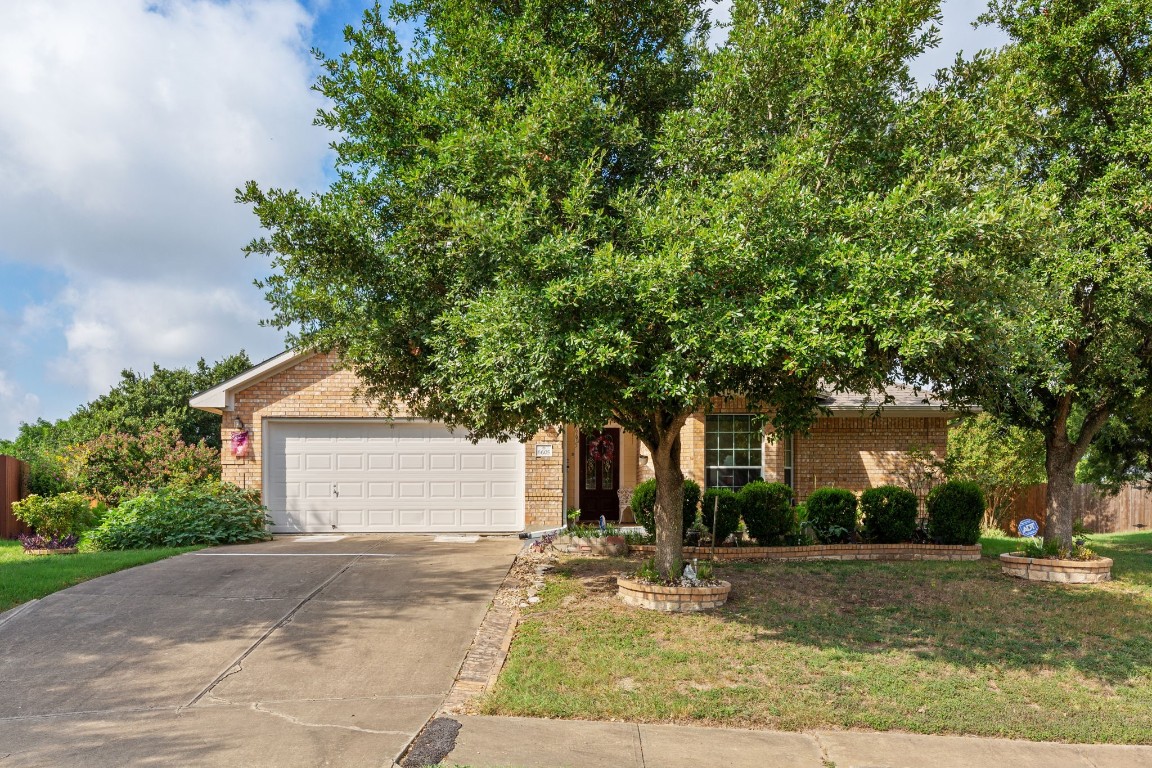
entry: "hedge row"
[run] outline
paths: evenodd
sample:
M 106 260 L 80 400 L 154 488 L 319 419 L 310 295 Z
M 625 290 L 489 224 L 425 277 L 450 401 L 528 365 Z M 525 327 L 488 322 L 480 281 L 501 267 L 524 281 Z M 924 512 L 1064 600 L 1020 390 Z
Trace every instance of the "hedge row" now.
M 685 480 L 683 527 L 685 535 L 696 521 L 699 501 L 701 523 L 708 532 L 715 531 L 716 540 L 721 543 L 737 530 L 742 518 L 751 537 L 764 546 L 800 542 L 809 532 L 823 543 L 839 543 L 861 539 L 878 543 L 898 543 L 914 541 L 917 535 L 918 500 L 912 492 L 895 486 L 884 486 L 867 490 L 859 497 L 846 489 L 822 488 L 814 491 L 800 508 L 793 506 L 792 490 L 784 484 L 755 481 L 736 492 L 726 489 L 709 489 L 701 496 L 699 486 L 691 480 Z M 930 541 L 941 544 L 974 544 L 978 542 L 984 510 L 984 499 L 979 487 L 972 483 L 955 481 L 934 488 L 927 498 L 928 521 L 924 534 Z M 632 498 L 632 509 L 636 519 L 649 533 L 654 532 L 655 480 L 649 480 L 636 488 Z

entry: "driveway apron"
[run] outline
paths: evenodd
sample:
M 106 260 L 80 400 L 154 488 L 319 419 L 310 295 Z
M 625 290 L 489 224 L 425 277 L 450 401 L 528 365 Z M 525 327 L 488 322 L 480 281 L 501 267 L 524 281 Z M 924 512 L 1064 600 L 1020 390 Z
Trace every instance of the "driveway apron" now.
M 208 549 L 99 578 L 44 598 L 0 625 L 0 766 L 242 765 L 249 766 L 388 766 L 444 700 L 489 603 L 519 548 L 518 540 L 503 538 L 441 542 L 426 536 L 349 536 L 341 537 L 285 537 L 263 544 Z

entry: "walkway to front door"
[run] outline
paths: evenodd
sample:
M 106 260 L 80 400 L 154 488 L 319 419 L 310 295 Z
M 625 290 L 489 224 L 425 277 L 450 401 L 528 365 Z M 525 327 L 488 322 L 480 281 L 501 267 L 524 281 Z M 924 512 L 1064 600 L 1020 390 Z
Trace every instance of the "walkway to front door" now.
M 606 428 L 598 433 L 580 433 L 580 446 L 579 479 L 580 485 L 579 501 L 582 521 L 594 521 L 603 516 L 610 521 L 618 521 L 620 517 L 618 494 L 620 478 L 620 428 Z

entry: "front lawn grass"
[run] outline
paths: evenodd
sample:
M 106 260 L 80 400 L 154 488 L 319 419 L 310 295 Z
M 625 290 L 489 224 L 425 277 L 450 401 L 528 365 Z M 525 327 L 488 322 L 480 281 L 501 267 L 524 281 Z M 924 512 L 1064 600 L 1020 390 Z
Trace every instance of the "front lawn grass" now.
M 68 555 L 30 556 L 24 554 L 22 545 L 18 541 L 0 540 L 0 612 L 93 578 L 197 549 L 201 547 L 165 548 L 138 550 L 84 552 Z
M 722 609 L 701 615 L 673 615 L 628 608 L 615 597 L 615 574 L 636 569 L 636 561 L 568 559 L 548 579 L 540 603 L 526 610 L 497 686 L 480 704 L 485 714 L 677 723 L 790 730 L 854 728 L 1092 743 L 1152 744 L 1152 533 L 1089 537 L 1089 546 L 1114 559 L 1113 583 L 1069 587 L 1025 582 L 1001 575 L 997 560 L 986 558 L 978 562 L 766 562 L 719 565 L 718 576 L 733 583 L 732 601 Z M 1006 550 L 1011 540 L 985 542 L 987 555 Z

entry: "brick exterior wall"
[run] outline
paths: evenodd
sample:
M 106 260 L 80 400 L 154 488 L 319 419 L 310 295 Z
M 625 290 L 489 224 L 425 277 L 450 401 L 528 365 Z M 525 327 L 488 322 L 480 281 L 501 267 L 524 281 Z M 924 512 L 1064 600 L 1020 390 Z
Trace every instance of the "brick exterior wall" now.
M 234 394 L 234 412 L 225 413 L 222 423 L 222 479 L 246 488 L 262 489 L 262 435 L 267 418 L 381 418 L 381 412 L 358 396 L 359 382 L 353 373 L 338 368 L 334 354 L 317 354 Z M 820 418 L 807 436 L 795 438 L 794 474 L 797 497 L 801 502 L 816 488 L 833 485 L 855 491 L 889 483 L 900 484 L 909 448 L 924 447 L 942 459 L 947 446 L 947 416 L 921 417 L 884 416 L 877 418 L 842 416 Z M 529 530 L 563 525 L 565 506 L 579 506 L 579 485 L 575 477 L 578 465 L 579 435 L 575 428 L 547 428 L 525 443 L 525 525 Z M 706 413 L 698 412 L 689 419 L 682 431 L 682 468 L 686 476 L 704 485 Z M 652 476 L 651 463 L 639 441 L 624 432 L 621 437 L 621 489 L 628 489 Z M 763 473 L 769 481 L 783 480 L 784 448 L 766 432 L 763 454 Z M 238 428 L 234 422 L 237 415 L 251 432 L 251 446 L 246 458 L 234 457 L 226 446 Z M 745 413 L 748 409 L 742 398 L 716 399 L 713 403 L 714 413 Z M 552 446 L 551 457 L 536 457 L 537 444 Z M 565 464 L 568 470 L 568 494 L 565 498 Z M 400 407 L 394 415 L 407 415 Z
M 877 418 L 840 416 L 819 419 L 806 437 L 797 436 L 795 443 L 795 472 L 797 497 L 801 502 L 816 488 L 832 486 L 848 489 L 858 493 L 869 488 L 887 484 L 906 485 L 903 477 L 909 465 L 908 450 L 914 448 L 925 449 L 941 460 L 946 456 L 948 417 L 941 415 L 921 417 L 882 416 Z M 782 477 L 782 457 L 779 472 Z
M 338 368 L 334 353 L 313 355 L 284 370 L 235 393 L 234 412 L 225 412 L 222 422 L 222 479 L 246 488 L 262 490 L 262 442 L 265 420 L 269 418 L 292 417 L 305 418 L 379 418 L 384 416 L 376 407 L 357 396 L 360 384 L 354 373 Z M 563 455 L 558 429 L 550 428 L 540 432 L 525 444 L 525 526 L 535 528 L 560 525 L 563 521 Z M 250 432 L 251 445 L 246 458 L 234 457 L 228 447 L 232 435 L 240 429 L 234 423 L 238 415 Z M 552 458 L 536 458 L 536 444 L 553 445 Z M 406 416 L 407 410 L 399 407 L 394 415 Z

